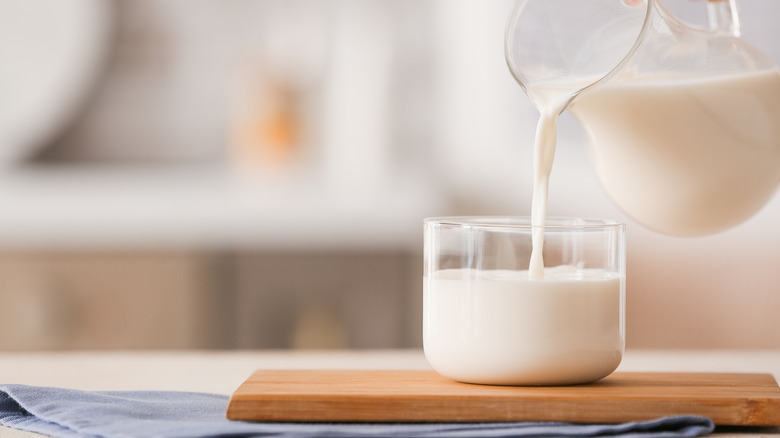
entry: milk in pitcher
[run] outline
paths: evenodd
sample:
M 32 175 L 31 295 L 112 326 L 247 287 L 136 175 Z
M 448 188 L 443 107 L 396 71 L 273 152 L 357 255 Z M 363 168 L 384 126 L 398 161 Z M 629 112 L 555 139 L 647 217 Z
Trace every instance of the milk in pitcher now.
M 669 235 L 693 236 L 711 234 L 733 227 L 755 214 L 772 196 L 780 180 L 780 71 L 773 69 L 764 71 L 688 79 L 641 78 L 626 82 L 599 84 L 582 92 L 568 109 L 581 124 L 588 138 L 593 163 L 601 183 L 609 196 L 626 214 L 647 227 Z

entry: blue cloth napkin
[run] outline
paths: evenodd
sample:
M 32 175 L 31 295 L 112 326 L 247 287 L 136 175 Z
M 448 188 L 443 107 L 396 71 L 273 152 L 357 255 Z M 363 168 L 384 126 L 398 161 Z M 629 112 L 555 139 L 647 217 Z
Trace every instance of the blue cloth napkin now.
M 93 392 L 59 388 L 18 385 L 0 385 L 0 425 L 62 438 L 138 438 L 295 437 L 415 437 L 424 438 L 475 437 L 608 437 L 664 438 L 704 436 L 713 431 L 714 425 L 709 419 L 692 416 L 667 417 L 651 421 L 619 424 L 525 423 L 468 423 L 464 424 L 442 423 L 367 424 L 355 423 L 259 423 L 230 421 L 224 418 L 229 397 L 217 394 L 162 391 L 123 391 Z

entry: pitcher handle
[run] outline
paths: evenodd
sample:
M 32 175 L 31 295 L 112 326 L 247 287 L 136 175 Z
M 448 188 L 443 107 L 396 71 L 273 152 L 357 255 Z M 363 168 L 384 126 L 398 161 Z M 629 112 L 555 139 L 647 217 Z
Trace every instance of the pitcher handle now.
M 711 30 L 724 33 L 739 37 L 741 33 L 741 23 L 740 21 L 737 0 L 707 0 L 707 5 L 709 24 Z

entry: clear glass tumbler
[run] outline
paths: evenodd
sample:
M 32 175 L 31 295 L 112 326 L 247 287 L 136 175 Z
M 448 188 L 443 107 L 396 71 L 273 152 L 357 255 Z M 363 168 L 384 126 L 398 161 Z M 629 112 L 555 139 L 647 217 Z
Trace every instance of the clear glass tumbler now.
M 423 339 L 425 355 L 430 364 L 439 374 L 462 382 L 499 385 L 565 385 L 592 382 L 607 376 L 615 370 L 621 361 L 625 344 L 625 224 L 605 220 L 548 218 L 545 227 L 532 227 L 530 218 L 451 217 L 425 219 L 424 224 L 424 296 Z M 532 247 L 532 235 L 536 232 L 544 232 L 543 256 L 544 264 L 543 278 L 530 278 L 528 270 Z

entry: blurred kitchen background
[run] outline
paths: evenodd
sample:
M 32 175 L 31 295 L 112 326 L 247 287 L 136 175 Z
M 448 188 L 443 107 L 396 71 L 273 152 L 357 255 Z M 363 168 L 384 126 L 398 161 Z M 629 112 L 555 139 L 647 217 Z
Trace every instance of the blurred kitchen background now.
M 422 219 L 429 216 L 463 214 L 526 214 L 530 213 L 532 143 L 538 113 L 512 79 L 503 61 L 503 30 L 512 2 L 501 0 L 0 0 L 0 350 L 184 348 L 392 348 L 421 346 Z M 629 348 L 780 348 L 780 201 L 777 196 L 754 218 L 734 229 L 712 237 L 692 239 L 669 238 L 647 231 L 625 218 L 606 198 L 589 164 L 585 141 L 575 120 L 563 116 L 550 194 L 550 214 L 616 218 L 629 222 L 627 330 Z M 780 64 L 780 2 L 742 0 L 743 35 Z M 704 1 L 667 0 L 668 6 L 692 22 L 705 22 Z

